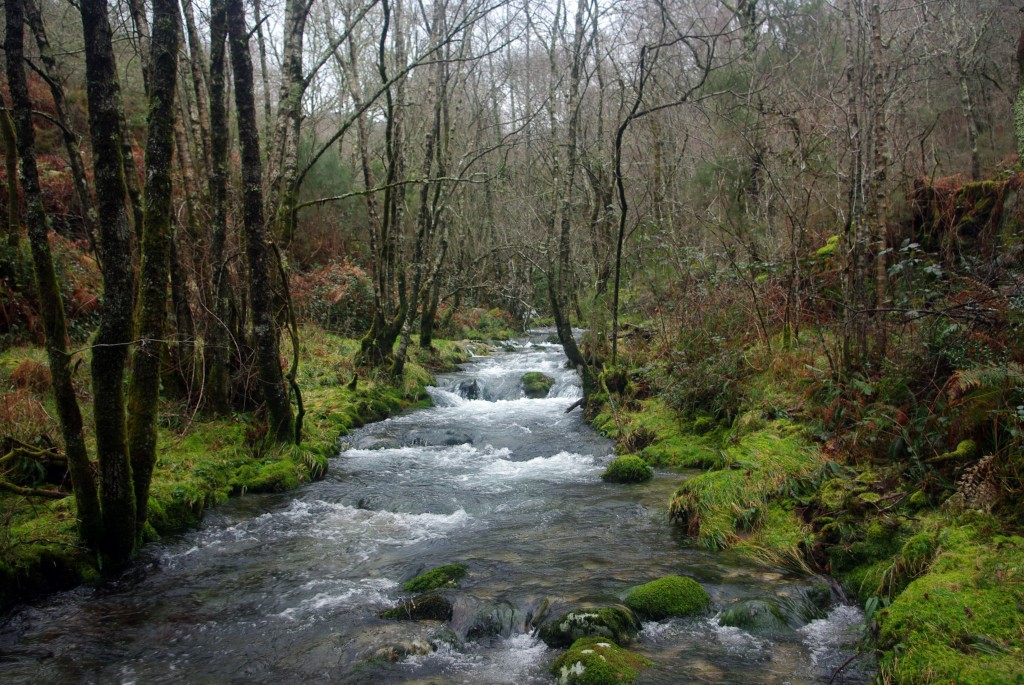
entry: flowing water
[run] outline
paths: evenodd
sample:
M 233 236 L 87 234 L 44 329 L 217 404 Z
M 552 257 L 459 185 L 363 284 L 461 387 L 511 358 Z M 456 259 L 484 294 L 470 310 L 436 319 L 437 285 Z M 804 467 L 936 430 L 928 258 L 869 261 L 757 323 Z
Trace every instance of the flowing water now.
M 684 474 L 659 472 L 651 483 L 635 486 L 604 484 L 598 476 L 612 458 L 612 445 L 581 421 L 580 411 L 564 412 L 581 394 L 576 374 L 566 369 L 560 349 L 537 334 L 503 353 L 474 359 L 431 390 L 435 406 L 371 425 L 351 435 L 325 480 L 284 495 L 245 496 L 209 513 L 201 529 L 149 547 L 133 575 L 100 590 L 80 589 L 17 609 L 0 628 L 0 681 L 7 683 L 223 683 L 335 682 L 346 683 L 551 683 L 546 667 L 556 655 L 529 633 L 529 621 L 546 609 L 549 617 L 579 605 L 617 603 L 632 586 L 671 573 L 693 576 L 711 593 L 714 608 L 707 616 L 647 623 L 633 647 L 656 664 L 641 675 L 641 683 L 824 683 L 853 652 L 863 618 L 860 611 L 835 599 L 770 637 L 719 625 L 716 611 L 747 598 L 761 598 L 796 607 L 820 580 L 785 575 L 727 554 L 696 550 L 666 521 L 666 501 Z M 427 569 L 456 561 L 470 568 L 460 590 L 451 591 L 455 612 L 450 624 L 386 621 L 377 615 L 403 598 L 400 584 Z M 546 399 L 524 399 L 519 378 L 527 371 L 543 371 L 557 380 Z M 871 680 L 867 667 L 846 670 L 834 682 L 861 683 Z

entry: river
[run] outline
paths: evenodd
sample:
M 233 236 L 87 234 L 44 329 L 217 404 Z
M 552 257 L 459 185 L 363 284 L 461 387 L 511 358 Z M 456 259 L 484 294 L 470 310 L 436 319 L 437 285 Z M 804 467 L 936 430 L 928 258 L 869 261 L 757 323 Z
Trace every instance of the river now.
M 670 573 L 695 577 L 712 595 L 712 609 L 706 616 L 647 623 L 632 648 L 653 660 L 654 666 L 641 674 L 641 683 L 825 683 L 855 649 L 864 616 L 837 597 L 815 617 L 769 637 L 719 625 L 717 611 L 745 598 L 794 603 L 819 581 L 761 567 L 729 553 L 694 548 L 667 520 L 666 503 L 685 473 L 660 472 L 647 484 L 627 486 L 603 483 L 598 476 L 613 457 L 611 444 L 582 421 L 580 410 L 564 413 L 581 395 L 577 374 L 565 368 L 561 349 L 540 332 L 495 355 L 475 357 L 457 373 L 443 374 L 431 392 L 435 405 L 374 424 L 350 435 L 324 480 L 286 494 L 245 496 L 211 511 L 200 529 L 147 546 L 138 565 L 123 579 L 97 590 L 82 588 L 17 608 L 0 626 L 0 681 L 7 683 L 279 683 L 290 682 L 385 683 L 552 683 L 546 668 L 556 655 L 526 629 L 530 618 L 547 606 L 550 617 L 581 604 L 617 603 L 631 587 Z M 449 624 L 386 621 L 377 615 L 403 598 L 400 584 L 425 570 L 456 561 L 470 569 L 454 597 L 454 617 Z M 556 380 L 546 400 L 523 398 L 519 380 L 528 371 L 542 371 Z M 869 683 L 872 673 L 850 670 L 834 680 L 838 683 Z

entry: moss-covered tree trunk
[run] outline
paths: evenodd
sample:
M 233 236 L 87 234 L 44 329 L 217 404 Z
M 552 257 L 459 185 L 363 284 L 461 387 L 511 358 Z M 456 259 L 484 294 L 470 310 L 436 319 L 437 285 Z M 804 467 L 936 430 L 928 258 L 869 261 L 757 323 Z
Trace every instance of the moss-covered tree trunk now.
M 243 208 L 254 342 L 257 361 L 257 372 L 268 413 L 272 434 L 281 442 L 294 439 L 294 419 L 280 363 L 277 325 L 274 316 L 271 270 L 263 210 L 262 171 L 253 82 L 253 72 L 242 0 L 227 0 L 227 26 L 230 39 L 231 62 L 235 80 L 235 97 L 242 162 Z
M 1024 163 L 1024 25 L 1019 31 L 1016 53 L 1016 58 L 1018 73 L 1018 90 L 1013 109 L 1014 126 L 1016 145 L 1019 161 Z
M 211 0 L 210 34 L 211 38 L 209 83 L 210 89 L 210 163 L 209 192 L 211 207 L 211 259 L 215 300 L 213 316 L 207 316 L 205 353 L 207 392 L 210 409 L 216 414 L 226 414 L 229 410 L 228 383 L 229 379 L 228 356 L 229 331 L 227 320 L 229 316 L 230 296 L 225 250 L 227 231 L 226 203 L 227 186 L 228 118 L 225 94 L 225 70 L 226 12 L 224 0 Z
M 22 0 L 6 0 L 5 13 L 7 32 L 5 43 L 7 74 L 17 131 L 18 154 L 21 160 L 21 181 L 25 196 L 30 245 L 40 309 L 43 321 L 55 400 L 76 501 L 80 535 L 93 550 L 101 544 L 102 514 L 95 481 L 84 439 L 82 417 L 73 386 L 69 355 L 66 348 L 67 332 L 64 311 L 48 241 L 49 227 L 43 204 L 34 149 L 35 144 L 28 84 L 24 71 L 24 16 Z M 17 194 L 11 197 L 12 204 L 16 204 Z
M 103 302 L 101 319 L 92 350 L 92 377 L 97 449 L 100 470 L 103 517 L 103 538 L 101 549 L 110 566 L 118 567 L 131 557 L 135 550 L 136 512 L 127 437 L 123 383 L 128 350 L 132 337 L 134 298 L 133 258 L 122 153 L 122 109 L 106 0 L 82 0 L 81 5 L 85 51 L 90 135 L 93 153 L 94 180 L 103 271 Z
M 137 345 L 133 348 L 132 369 L 129 386 L 129 441 L 136 508 L 136 527 L 140 539 L 145 520 L 151 478 L 156 458 L 156 427 L 159 409 L 160 365 L 164 334 L 170 257 L 172 180 L 171 176 L 173 156 L 179 22 L 177 0 L 153 0 L 153 15 L 150 64 L 152 80 L 150 88 L 146 153 L 146 181 L 144 191 L 144 220 L 137 322 Z
M 5 223 L 6 245 L 11 248 L 16 248 L 19 242 L 20 222 L 20 205 L 18 195 L 18 163 L 17 138 L 13 121 L 1 97 L 0 106 L 4 108 L 0 113 L 0 139 L 3 143 L 4 147 L 8 205 L 8 212 Z

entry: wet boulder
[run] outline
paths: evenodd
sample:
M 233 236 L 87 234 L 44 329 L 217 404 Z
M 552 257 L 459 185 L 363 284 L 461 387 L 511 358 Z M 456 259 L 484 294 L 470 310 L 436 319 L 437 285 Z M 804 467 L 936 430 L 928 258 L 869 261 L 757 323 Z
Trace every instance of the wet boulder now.
M 710 596 L 702 586 L 691 578 L 674 575 L 669 575 L 636 588 L 625 598 L 625 604 L 639 616 L 652 620 L 661 620 L 666 618 L 696 614 L 706 610 L 710 602 Z
M 618 483 L 633 483 L 644 482 L 653 478 L 654 470 L 643 459 L 635 455 L 624 455 L 613 460 L 601 475 L 602 481 Z
M 404 584 L 402 588 L 405 592 L 422 593 L 442 588 L 451 588 L 458 587 L 458 581 L 465 577 L 467 573 L 467 567 L 459 562 L 438 567 L 417 576 Z
M 481 399 L 482 393 L 478 382 L 476 379 L 472 379 L 461 382 L 458 387 L 457 392 L 462 398 L 469 400 L 476 400 Z
M 617 643 L 625 643 L 631 641 L 640 630 L 640 623 L 631 610 L 622 606 L 610 606 L 597 608 L 579 609 L 568 612 L 540 627 L 539 638 L 552 648 L 567 647 L 583 637 L 594 637 L 607 638 Z
M 718 619 L 720 625 L 739 628 L 754 635 L 767 636 L 788 632 L 790 628 L 781 609 L 773 601 L 757 599 L 747 599 L 739 602 L 722 611 Z
M 395 607 L 378 613 L 380 617 L 385 619 L 418 621 L 425 620 L 447 621 L 451 619 L 453 614 L 453 606 L 450 600 L 438 593 L 430 593 L 403 600 Z
M 611 641 L 601 637 L 576 640 L 569 649 L 552 663 L 549 670 L 560 685 L 630 685 L 637 681 L 639 670 L 649 667 L 652 662 L 621 647 Z
M 521 383 L 524 393 L 528 398 L 537 399 L 546 398 L 555 381 L 552 377 L 540 372 L 528 372 L 522 376 Z

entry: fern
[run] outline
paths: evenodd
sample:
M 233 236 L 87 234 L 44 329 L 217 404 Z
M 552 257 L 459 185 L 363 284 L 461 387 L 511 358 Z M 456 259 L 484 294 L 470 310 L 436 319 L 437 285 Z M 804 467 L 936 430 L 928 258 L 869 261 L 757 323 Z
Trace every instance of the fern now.
M 1024 367 L 1014 362 L 1008 362 L 1004 364 L 989 364 L 956 371 L 950 381 L 949 390 L 950 398 L 954 401 L 972 393 L 978 396 L 986 396 L 1020 389 L 1024 389 Z

